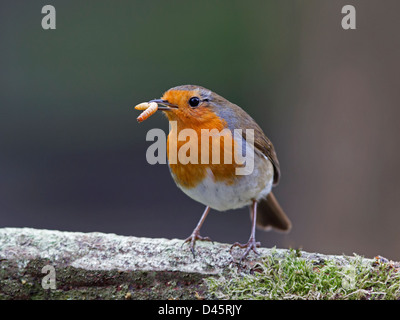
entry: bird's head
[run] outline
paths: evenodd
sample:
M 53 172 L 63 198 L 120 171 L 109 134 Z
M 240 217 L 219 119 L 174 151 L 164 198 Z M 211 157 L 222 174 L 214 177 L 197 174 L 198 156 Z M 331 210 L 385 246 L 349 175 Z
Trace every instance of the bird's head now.
M 158 110 L 162 110 L 170 121 L 177 121 L 178 126 L 187 127 L 194 127 L 198 126 L 204 128 L 209 128 L 207 127 L 223 129 L 226 125 L 225 120 L 218 116 L 216 111 L 223 105 L 229 103 L 228 101 L 204 87 L 193 85 L 182 85 L 167 90 L 160 99 L 151 100 L 150 102 L 155 102 L 159 105 Z

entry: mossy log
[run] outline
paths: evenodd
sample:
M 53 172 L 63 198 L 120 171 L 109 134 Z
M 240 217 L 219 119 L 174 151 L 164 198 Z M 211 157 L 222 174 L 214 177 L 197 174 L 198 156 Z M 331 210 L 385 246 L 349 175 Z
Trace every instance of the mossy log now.
M 294 250 L 259 248 L 259 256 L 251 253 L 245 261 L 240 262 L 241 251 L 237 249 L 230 253 L 230 245 L 199 241 L 196 245 L 196 254 L 194 258 L 188 247 L 182 240 L 155 239 L 121 236 L 113 234 L 67 232 L 21 228 L 2 228 L 0 232 L 0 299 L 399 299 L 400 291 L 399 264 L 382 258 L 368 259 L 356 256 L 325 255 Z

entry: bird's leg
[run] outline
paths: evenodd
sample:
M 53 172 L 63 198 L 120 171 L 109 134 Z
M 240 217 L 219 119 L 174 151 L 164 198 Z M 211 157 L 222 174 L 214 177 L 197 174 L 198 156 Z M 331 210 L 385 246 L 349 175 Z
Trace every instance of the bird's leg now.
M 250 206 L 252 225 L 250 238 L 246 244 L 242 244 L 237 242 L 232 245 L 230 249 L 230 253 L 232 253 L 232 249 L 235 247 L 246 248 L 246 250 L 242 256 L 240 260 L 240 261 L 244 260 L 251 250 L 257 254 L 259 254 L 256 249 L 256 248 L 261 246 L 260 242 L 256 242 L 255 239 L 256 222 L 257 210 L 257 203 L 254 199 L 253 202 L 252 206 Z
M 204 237 L 200 236 L 200 230 L 210 210 L 210 208 L 211 207 L 207 206 L 195 229 L 194 229 L 192 233 L 189 237 L 184 240 L 184 243 L 189 242 L 190 242 L 190 248 L 194 257 L 195 257 L 195 253 L 194 248 L 196 240 L 211 241 L 213 241 L 208 237 Z

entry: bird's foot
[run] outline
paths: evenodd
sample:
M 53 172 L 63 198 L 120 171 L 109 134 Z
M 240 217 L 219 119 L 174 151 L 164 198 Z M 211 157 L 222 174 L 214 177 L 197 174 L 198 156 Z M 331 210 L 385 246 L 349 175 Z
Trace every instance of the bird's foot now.
M 189 237 L 185 239 L 183 244 L 189 242 L 190 242 L 190 248 L 194 258 L 195 258 L 195 253 L 194 246 L 195 248 L 195 243 L 197 240 L 204 241 L 210 241 L 212 242 L 211 238 L 207 237 L 204 237 L 200 236 L 199 232 L 194 231 Z
M 234 247 L 245 248 L 247 248 L 246 249 L 240 260 L 241 261 L 243 261 L 249 253 L 251 250 L 258 255 L 259 255 L 258 251 L 255 249 L 261 246 L 261 243 L 255 241 L 255 238 L 251 237 L 247 243 L 246 244 L 242 244 L 238 242 L 234 243 L 231 247 L 230 249 L 230 253 L 232 254 L 232 250 Z

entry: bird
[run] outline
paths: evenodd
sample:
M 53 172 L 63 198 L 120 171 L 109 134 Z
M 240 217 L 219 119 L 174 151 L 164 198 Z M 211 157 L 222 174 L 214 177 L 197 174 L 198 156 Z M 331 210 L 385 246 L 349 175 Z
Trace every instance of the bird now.
M 189 243 L 191 252 L 195 258 L 195 241 L 212 241 L 209 237 L 200 236 L 200 230 L 210 210 L 224 211 L 246 207 L 250 208 L 251 228 L 249 240 L 245 243 L 235 242 L 230 249 L 230 254 L 235 247 L 245 249 L 240 259 L 244 260 L 252 250 L 256 255 L 261 244 L 255 240 L 256 228 L 267 231 L 271 229 L 283 232 L 290 231 L 292 224 L 272 192 L 272 188 L 278 185 L 281 175 L 280 167 L 276 152 L 273 145 L 253 118 L 240 107 L 214 92 L 204 87 L 197 85 L 181 85 L 166 90 L 160 99 L 152 99 L 149 103 L 158 103 L 158 110 L 162 111 L 170 123 L 175 122 L 176 126 L 170 126 L 170 130 L 167 140 L 167 155 L 170 172 L 175 183 L 186 195 L 204 205 L 205 209 L 198 223 L 188 238 L 183 243 Z M 243 167 L 243 163 L 233 160 L 229 163 L 222 161 L 199 161 L 205 159 L 213 160 L 212 155 L 215 151 L 219 151 L 220 160 L 226 155 L 234 157 L 236 152 L 254 150 L 252 159 L 245 160 L 254 162 L 252 171 L 239 175 L 236 169 Z M 192 141 L 178 139 L 179 133 L 185 129 L 190 129 L 200 137 L 208 130 L 217 130 L 225 133 L 220 136 L 220 144 L 200 145 L 201 138 Z M 188 147 L 198 147 L 197 161 L 183 163 L 179 161 L 171 161 L 170 147 L 187 154 Z M 230 145 L 243 147 L 238 151 L 229 147 Z M 254 136 L 250 139 L 248 132 L 252 132 Z M 234 134 L 237 130 L 240 134 Z

